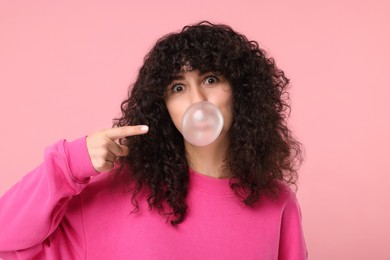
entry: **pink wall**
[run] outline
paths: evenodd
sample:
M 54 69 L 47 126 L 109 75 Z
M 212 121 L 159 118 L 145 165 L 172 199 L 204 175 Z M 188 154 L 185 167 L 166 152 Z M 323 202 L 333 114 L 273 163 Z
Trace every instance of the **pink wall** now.
M 0 1 L 0 113 L 1 119 L 0 194 L 41 161 L 44 148 L 60 138 L 72 139 L 111 125 L 111 119 L 118 114 L 120 101 L 124 98 L 128 86 L 133 80 L 145 54 L 157 38 L 168 32 L 180 29 L 183 25 L 205 19 L 229 24 L 265 47 L 292 80 L 292 111 L 291 124 L 297 136 L 306 146 L 306 160 L 301 170 L 300 187 L 298 193 L 302 208 L 304 225 L 310 259 L 324 260 L 335 259 L 390 259 L 390 197 L 389 193 L 390 173 L 388 166 L 390 141 L 389 103 L 390 33 L 389 4 L 384 1 L 330 1 L 257 1 L 241 0 L 239 5 L 231 3 L 238 1 L 158 1 L 140 1 L 136 5 L 130 1 L 58 1 Z

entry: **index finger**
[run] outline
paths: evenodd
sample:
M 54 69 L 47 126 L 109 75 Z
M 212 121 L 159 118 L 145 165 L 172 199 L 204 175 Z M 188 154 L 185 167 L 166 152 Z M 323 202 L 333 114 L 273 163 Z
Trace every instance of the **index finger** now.
M 148 126 L 144 125 L 137 125 L 135 126 L 126 126 L 113 128 L 107 129 L 104 131 L 106 136 L 110 139 L 114 141 L 121 138 L 126 138 L 124 137 L 130 136 L 144 134 L 147 132 L 148 132 Z

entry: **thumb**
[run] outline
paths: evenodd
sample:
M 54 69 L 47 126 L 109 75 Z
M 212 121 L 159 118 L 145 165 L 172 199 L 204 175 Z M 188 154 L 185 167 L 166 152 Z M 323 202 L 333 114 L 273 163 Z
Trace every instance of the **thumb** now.
M 120 153 L 116 156 L 127 156 L 129 153 L 129 148 L 127 146 L 123 145 L 119 145 L 121 149 Z

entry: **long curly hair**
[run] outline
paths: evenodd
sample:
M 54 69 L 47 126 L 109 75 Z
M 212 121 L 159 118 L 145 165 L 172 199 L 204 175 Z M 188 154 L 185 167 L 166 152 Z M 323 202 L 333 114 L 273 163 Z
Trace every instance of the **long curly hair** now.
M 133 136 L 119 141 L 129 147 L 129 155 L 121 159 L 121 165 L 129 169 L 119 171 L 127 180 L 136 184 L 132 186 L 132 203 L 138 211 L 137 195 L 144 185 L 150 189 L 147 198 L 149 209 L 155 209 L 161 214 L 167 215 L 173 226 L 181 223 L 185 218 L 187 208 L 186 199 L 189 176 L 189 166 L 182 136 L 171 120 L 164 101 L 167 86 L 186 64 L 202 73 L 211 72 L 219 73 L 225 76 L 232 86 L 233 100 L 233 122 L 229 132 L 230 142 L 225 159 L 225 165 L 234 176 L 230 179 L 230 185 L 240 199 L 249 206 L 258 201 L 261 195 L 267 193 L 277 194 L 277 181 L 295 185 L 297 178 L 297 171 L 302 161 L 302 146 L 293 136 L 287 125 L 286 120 L 290 114 L 289 96 L 287 90 L 289 81 L 282 70 L 278 69 L 273 58 L 268 58 L 266 52 L 259 48 L 258 42 L 248 40 L 245 36 L 236 32 L 230 26 L 204 21 L 194 25 L 186 26 L 179 32 L 166 35 L 159 40 L 146 56 L 135 83 L 129 90 L 128 98 L 121 103 L 122 116 L 114 119 L 114 126 L 120 126 L 144 124 L 149 126 L 149 131 L 146 135 Z

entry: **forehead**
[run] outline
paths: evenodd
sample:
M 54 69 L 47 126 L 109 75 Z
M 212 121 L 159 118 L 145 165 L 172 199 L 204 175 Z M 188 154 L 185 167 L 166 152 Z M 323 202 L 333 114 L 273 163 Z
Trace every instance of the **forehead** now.
M 181 72 L 177 74 L 172 77 L 172 80 L 182 80 L 189 77 L 200 77 L 211 72 L 212 71 L 206 72 L 202 72 L 198 70 L 193 70 L 189 71 Z

